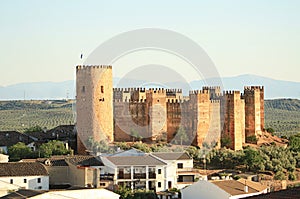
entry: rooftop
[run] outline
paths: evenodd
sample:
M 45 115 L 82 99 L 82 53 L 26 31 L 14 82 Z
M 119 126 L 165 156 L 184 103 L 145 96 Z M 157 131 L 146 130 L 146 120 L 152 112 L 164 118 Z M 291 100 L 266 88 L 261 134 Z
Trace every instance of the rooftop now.
M 48 130 L 45 132 L 30 132 L 28 135 L 36 138 L 41 141 L 44 141 L 56 139 L 62 139 L 71 138 L 75 136 L 75 126 L 73 125 L 61 125 L 49 130 Z
M 18 143 L 18 142 L 22 142 L 26 144 L 26 145 L 35 141 L 34 140 L 32 137 L 22 133 L 15 131 L 0 131 L 0 146 L 6 146 L 8 147 Z
M 17 191 L 16 191 L 2 197 L 0 197 L 2 199 L 24 199 L 33 197 L 41 194 L 46 192 L 48 191 L 40 190 L 31 190 L 25 189 L 21 189 Z
M 185 152 L 156 152 L 151 154 L 161 159 L 166 160 L 191 160 L 192 158 Z
M 118 166 L 147 166 L 145 165 L 151 166 L 162 165 L 166 165 L 166 163 L 152 156 L 152 155 L 147 154 L 143 156 L 125 156 L 111 157 L 113 156 L 105 157 L 114 164 Z
M 300 197 L 300 187 L 294 187 L 296 188 L 289 189 L 278 191 L 272 192 L 265 194 L 263 194 L 256 196 L 247 197 L 247 198 L 252 199 L 295 199 Z
M 103 166 L 103 164 L 101 160 L 93 156 L 87 155 L 76 155 L 72 156 L 53 156 L 50 158 L 38 158 L 36 161 L 46 165 L 47 166 L 68 166 L 68 163 L 71 164 L 78 166 Z M 27 162 L 26 160 L 23 161 Z
M 0 163 L 0 177 L 15 176 L 47 176 L 49 175 L 45 167 L 41 164 L 37 162 L 10 162 L 8 163 Z
M 250 193 L 255 193 L 260 192 L 267 188 L 266 186 L 254 182 L 250 183 L 250 181 L 246 180 L 246 183 L 248 187 L 248 192 L 246 193 L 244 190 L 245 185 L 245 181 L 244 179 L 240 181 L 230 180 L 211 181 L 211 183 L 215 184 L 216 185 L 223 190 L 233 196 L 235 195 L 239 195 Z M 252 186 L 255 185 L 254 187 Z

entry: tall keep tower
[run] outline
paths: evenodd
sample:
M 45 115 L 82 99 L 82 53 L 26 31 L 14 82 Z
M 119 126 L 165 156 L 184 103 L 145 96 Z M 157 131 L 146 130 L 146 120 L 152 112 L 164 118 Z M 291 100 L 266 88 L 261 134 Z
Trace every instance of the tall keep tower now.
M 149 89 L 146 93 L 146 100 L 149 107 L 150 124 L 150 133 L 149 137 L 151 137 L 153 141 L 154 140 L 163 132 L 167 132 L 167 119 L 166 90 L 162 88 L 158 88 L 160 89 Z
M 255 135 L 255 136 L 259 134 L 264 128 L 264 87 L 256 86 L 250 86 L 252 87 L 246 86 L 248 87 L 244 87 L 244 94 L 243 98 L 245 99 L 245 113 L 246 111 L 245 120 L 245 131 L 246 137 Z
M 190 101 L 192 104 L 192 110 L 193 126 L 192 124 L 193 133 L 192 133 L 195 138 L 193 142 L 194 145 L 197 146 L 202 147 L 202 145 L 206 138 L 210 125 L 210 95 L 209 90 L 196 90 L 191 92 L 190 93 Z
M 96 141 L 105 140 L 112 142 L 114 138 L 113 137 L 113 90 L 112 67 L 104 65 L 90 66 L 80 66 L 80 65 L 76 67 L 76 107 L 77 117 L 76 121 L 78 141 L 77 140 L 78 149 L 78 153 L 83 154 L 86 150 L 83 144 L 91 137 Z
M 240 91 L 225 91 L 224 94 L 222 101 L 222 105 L 224 108 L 224 112 L 222 115 L 224 118 L 224 122 L 222 131 L 221 136 L 224 140 L 224 138 L 229 138 L 230 142 L 229 147 L 234 150 L 242 150 L 242 144 L 245 143 L 245 104 L 244 99 L 241 99 L 241 96 Z

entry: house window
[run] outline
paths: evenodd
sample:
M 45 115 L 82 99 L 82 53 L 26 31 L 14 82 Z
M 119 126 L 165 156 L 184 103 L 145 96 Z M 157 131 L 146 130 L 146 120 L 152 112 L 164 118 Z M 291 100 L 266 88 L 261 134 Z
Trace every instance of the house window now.
M 39 186 L 36 188 L 41 189 L 42 189 L 42 186 Z
M 183 163 L 178 163 L 177 166 L 177 168 L 182 169 L 183 167 Z
M 102 187 L 105 187 L 106 185 L 106 183 L 100 183 L 101 188 Z
M 27 183 L 27 179 L 24 179 L 24 183 Z
M 161 174 L 161 169 L 158 169 L 158 174 Z
M 168 181 L 168 188 L 171 189 L 172 187 L 172 182 L 170 181 Z
M 158 182 L 158 187 L 161 188 L 161 182 Z
M 10 179 L 10 184 L 13 184 L 13 179 Z
M 101 86 L 101 93 L 104 93 L 104 86 Z
M 82 91 L 84 94 L 85 90 L 85 86 L 82 86 Z
M 41 183 L 41 178 L 38 178 L 37 181 L 37 183 Z

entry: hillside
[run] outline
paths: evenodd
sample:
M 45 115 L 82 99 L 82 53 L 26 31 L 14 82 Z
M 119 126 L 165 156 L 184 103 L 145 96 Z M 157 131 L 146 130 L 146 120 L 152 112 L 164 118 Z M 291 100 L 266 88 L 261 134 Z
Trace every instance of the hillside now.
M 271 127 L 275 130 L 275 134 L 280 135 L 284 135 L 289 136 L 290 134 L 294 134 L 300 132 L 300 100 L 296 99 L 275 99 L 273 100 L 265 100 L 265 127 L 267 128 Z
M 0 131 L 7 130 L 13 130 L 22 131 L 26 128 L 37 125 L 48 129 L 65 124 L 74 124 L 75 118 L 75 110 L 74 101 L 58 100 L 31 100 L 29 101 L 0 101 Z M 276 99 L 274 100 L 265 100 L 265 127 L 274 129 L 276 135 L 288 135 L 300 132 L 300 100 L 296 99 Z
M 74 115 L 73 106 L 74 101 L 56 100 L 55 101 L 45 100 L 31 100 L 29 101 L 0 101 L 0 131 L 14 130 L 22 132 L 27 128 L 37 125 L 43 128 L 50 129 L 60 125 L 65 125 L 74 124 L 75 119 Z

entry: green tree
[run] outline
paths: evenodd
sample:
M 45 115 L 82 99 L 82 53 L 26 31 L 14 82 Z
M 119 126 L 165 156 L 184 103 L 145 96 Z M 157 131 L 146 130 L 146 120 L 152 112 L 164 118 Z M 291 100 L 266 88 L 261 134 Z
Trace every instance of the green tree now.
M 299 134 L 291 136 L 289 139 L 289 147 L 292 151 L 299 152 L 300 152 L 300 132 Z
M 53 155 L 65 155 L 70 153 L 70 151 L 66 149 L 66 148 L 63 142 L 55 140 L 53 140 L 46 143 L 42 144 L 39 149 L 41 157 L 51 157 Z
M 133 194 L 131 190 L 132 189 L 130 189 L 125 186 L 119 186 L 117 190 L 115 192 L 120 195 L 120 199 L 133 199 Z
M 188 139 L 188 137 L 185 130 L 181 125 L 177 130 L 176 133 L 176 139 L 177 137 L 180 141 L 180 145 L 182 146 L 184 141 L 185 143 Z
M 258 171 L 264 169 L 262 168 L 261 168 L 263 164 L 262 165 L 263 160 L 260 154 L 257 150 L 250 148 L 248 148 L 244 150 L 244 154 L 245 154 L 244 158 L 244 162 L 248 168 L 249 170 L 254 171 Z
M 18 142 L 18 143 L 8 148 L 8 153 L 10 161 L 18 161 L 24 158 L 31 158 L 33 157 L 33 153 L 32 150 L 23 143 L 22 142 Z
M 41 127 L 37 125 L 35 126 L 33 126 L 25 129 L 24 133 L 28 134 L 29 132 L 29 134 L 33 132 L 43 132 L 43 131 L 42 127 Z
M 133 144 L 132 147 L 147 153 L 152 152 L 152 150 L 147 144 L 143 143 L 141 143 L 137 142 Z
M 141 141 L 142 137 L 135 129 L 131 129 L 130 133 L 132 137 L 134 143 L 136 138 L 138 140 Z
M 232 141 L 230 137 L 226 136 L 226 137 L 221 138 L 221 146 L 224 147 L 230 148 L 231 147 L 231 143 Z
M 258 139 L 257 138 L 255 135 L 250 136 L 246 137 L 246 143 L 257 144 Z
M 274 179 L 277 180 L 285 180 L 286 178 L 285 173 L 284 175 L 283 171 L 279 171 L 275 173 Z

